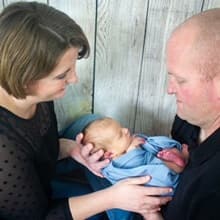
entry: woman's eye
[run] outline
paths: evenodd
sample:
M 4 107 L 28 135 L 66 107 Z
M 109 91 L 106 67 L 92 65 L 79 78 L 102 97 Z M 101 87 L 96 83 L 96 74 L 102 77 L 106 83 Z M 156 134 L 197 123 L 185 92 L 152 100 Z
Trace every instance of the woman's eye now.
M 59 80 L 60 80 L 65 78 L 67 74 L 68 73 L 64 73 L 59 75 L 55 78 Z

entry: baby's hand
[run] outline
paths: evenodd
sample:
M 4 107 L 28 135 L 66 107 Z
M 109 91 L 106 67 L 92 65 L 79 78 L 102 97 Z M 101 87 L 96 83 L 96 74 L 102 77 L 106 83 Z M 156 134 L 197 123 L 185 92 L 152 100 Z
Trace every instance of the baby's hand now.
M 132 141 L 128 149 L 127 148 L 127 152 L 134 149 L 140 145 L 140 144 L 144 144 L 145 140 L 142 138 L 137 136 L 133 136 L 132 139 Z
M 146 141 L 142 138 L 137 136 L 133 136 L 132 143 L 131 141 L 131 146 L 134 148 L 140 145 L 140 144 L 144 144 L 145 142 Z

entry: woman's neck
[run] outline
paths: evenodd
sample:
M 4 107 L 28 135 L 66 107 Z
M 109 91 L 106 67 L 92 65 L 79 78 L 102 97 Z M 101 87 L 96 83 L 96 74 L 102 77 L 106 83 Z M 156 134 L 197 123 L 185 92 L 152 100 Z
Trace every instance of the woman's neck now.
M 9 111 L 18 116 L 24 119 L 30 119 L 35 113 L 37 104 L 34 102 L 29 98 L 22 99 L 18 99 L 13 96 L 9 95 L 4 89 L 0 87 L 0 106 L 1 106 L 5 108 Z

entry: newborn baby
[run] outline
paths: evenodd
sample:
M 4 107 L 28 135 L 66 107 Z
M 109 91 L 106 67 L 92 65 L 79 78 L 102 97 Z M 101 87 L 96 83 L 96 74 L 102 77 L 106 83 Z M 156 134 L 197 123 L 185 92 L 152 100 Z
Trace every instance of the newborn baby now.
M 104 157 L 106 158 L 115 159 L 112 161 L 117 161 L 122 155 L 127 154 L 131 151 L 143 151 L 148 153 L 149 158 L 147 159 L 145 154 L 145 162 L 157 164 L 158 160 L 163 159 L 160 162 L 176 173 L 181 173 L 187 163 L 188 157 L 187 145 L 180 146 L 182 145 L 178 142 L 165 136 L 148 137 L 142 134 L 131 135 L 129 129 L 123 127 L 115 120 L 111 118 L 106 117 L 92 121 L 89 125 L 84 128 L 84 135 L 83 144 L 92 143 L 94 147 L 93 152 L 102 149 L 105 151 Z M 154 161 L 154 158 L 157 158 L 157 161 Z

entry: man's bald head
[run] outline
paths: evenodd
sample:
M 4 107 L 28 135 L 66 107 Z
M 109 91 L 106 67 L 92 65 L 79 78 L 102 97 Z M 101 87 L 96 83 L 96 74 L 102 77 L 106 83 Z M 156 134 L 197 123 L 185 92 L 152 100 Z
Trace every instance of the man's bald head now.
M 219 74 L 220 76 L 220 9 L 211 9 L 193 16 L 176 28 L 169 39 L 167 48 L 168 52 L 168 59 L 174 60 L 181 59 L 182 56 L 188 56 L 191 64 L 195 65 L 199 68 L 201 73 L 205 74 L 206 78 L 212 78 Z

